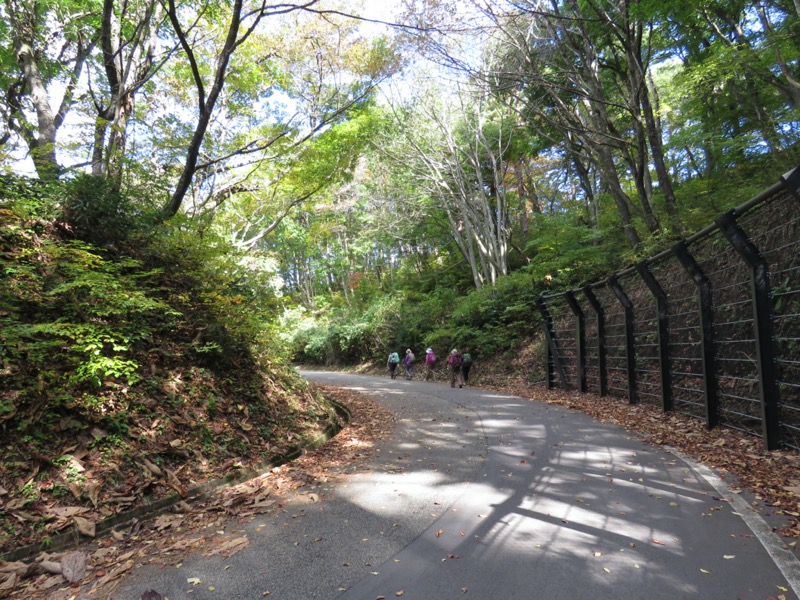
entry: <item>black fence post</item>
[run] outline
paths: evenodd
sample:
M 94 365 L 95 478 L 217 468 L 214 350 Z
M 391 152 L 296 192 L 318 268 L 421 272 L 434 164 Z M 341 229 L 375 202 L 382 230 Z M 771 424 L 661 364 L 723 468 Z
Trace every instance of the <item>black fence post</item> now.
M 716 354 L 716 347 L 712 287 L 710 281 L 689 251 L 686 242 L 681 241 L 672 248 L 674 253 L 699 290 L 701 333 L 702 364 L 704 383 L 704 391 L 706 406 L 706 424 L 709 429 L 716 427 L 719 421 L 719 391 L 715 360 Z
M 660 284 L 650 270 L 646 262 L 636 264 L 636 269 L 643 280 L 653 295 L 657 303 L 658 325 L 658 347 L 659 357 L 662 409 L 666 412 L 673 410 L 673 395 L 669 347 L 669 309 L 667 296 Z
M 548 358 L 548 370 L 547 385 L 548 389 L 553 389 L 555 377 L 554 371 L 557 372 L 562 383 L 563 389 L 567 390 L 571 389 L 565 369 L 560 359 L 555 330 L 553 324 L 552 317 L 543 298 L 541 296 L 537 302 L 539 310 L 542 315 L 547 344 Z
M 797 199 L 800 199 L 800 167 L 797 167 L 781 176 L 781 182 L 786 189 Z
M 756 355 L 759 378 L 762 424 L 762 433 L 767 450 L 773 450 L 780 447 L 779 398 L 779 389 L 777 381 L 776 355 L 774 341 L 770 279 L 768 263 L 738 224 L 735 211 L 730 211 L 716 219 L 717 225 L 751 270 L 751 283 L 756 345 Z
M 638 402 L 637 379 L 635 349 L 634 312 L 632 303 L 620 285 L 616 277 L 613 276 L 608 279 L 608 284 L 624 308 L 625 324 L 626 350 L 626 364 L 628 392 L 628 399 L 630 404 L 635 404 Z
M 590 286 L 585 286 L 581 290 L 592 308 L 595 311 L 598 341 L 598 373 L 600 392 L 600 396 L 606 396 L 608 392 L 607 359 L 607 353 L 605 335 L 605 315 L 603 307 Z
M 565 292 L 565 298 L 576 319 L 576 337 L 577 367 L 578 389 L 582 393 L 587 391 L 586 366 L 586 346 L 585 323 L 585 315 L 572 291 Z

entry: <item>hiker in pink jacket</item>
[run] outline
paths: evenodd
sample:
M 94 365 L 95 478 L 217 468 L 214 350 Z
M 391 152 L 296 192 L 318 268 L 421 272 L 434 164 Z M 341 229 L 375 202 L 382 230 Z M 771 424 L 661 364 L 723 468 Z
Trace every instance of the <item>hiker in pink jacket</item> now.
M 451 387 L 455 387 L 457 383 L 459 388 L 462 388 L 464 383 L 462 371 L 462 365 L 463 359 L 461 354 L 455 349 L 453 349 L 448 357 L 447 361 L 450 369 L 450 379 Z

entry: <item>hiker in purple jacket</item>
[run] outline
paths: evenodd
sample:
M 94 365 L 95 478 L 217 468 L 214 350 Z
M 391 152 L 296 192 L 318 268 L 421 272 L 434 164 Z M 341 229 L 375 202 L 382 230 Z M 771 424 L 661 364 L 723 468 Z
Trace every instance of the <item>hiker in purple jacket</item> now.
M 405 367 L 406 373 L 406 379 L 410 381 L 413 377 L 413 369 L 415 357 L 411 349 L 407 349 L 405 355 L 403 363 Z
M 434 379 L 434 369 L 437 359 L 432 349 L 428 348 L 426 351 L 425 362 L 425 381 L 430 381 L 428 380 Z

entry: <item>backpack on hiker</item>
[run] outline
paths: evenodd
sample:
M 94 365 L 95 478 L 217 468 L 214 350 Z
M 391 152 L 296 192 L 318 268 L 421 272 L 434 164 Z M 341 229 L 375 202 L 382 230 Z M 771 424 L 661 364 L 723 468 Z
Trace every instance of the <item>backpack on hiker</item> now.
M 465 352 L 462 356 L 462 362 L 463 366 L 467 366 L 467 367 L 471 366 L 472 362 L 472 358 L 470 354 Z
M 455 354 L 451 354 L 450 361 L 449 361 L 452 367 L 455 368 L 461 367 L 462 363 L 462 355 L 459 353 L 453 353 Z
M 426 353 L 426 357 L 425 361 L 427 365 L 431 365 L 431 366 L 435 365 L 437 359 L 434 352 L 430 350 Z
M 387 363 L 396 365 L 400 363 L 400 360 L 399 355 L 397 352 L 393 352 L 389 355 L 389 359 Z

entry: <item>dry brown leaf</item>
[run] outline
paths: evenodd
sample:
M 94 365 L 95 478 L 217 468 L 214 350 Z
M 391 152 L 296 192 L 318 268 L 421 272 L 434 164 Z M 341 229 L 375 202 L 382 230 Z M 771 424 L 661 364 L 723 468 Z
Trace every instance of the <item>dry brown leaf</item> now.
M 170 486 L 179 494 L 184 497 L 186 496 L 186 489 L 177 476 L 172 470 L 166 469 L 167 480 Z
M 210 556 L 220 554 L 228 557 L 232 556 L 249 545 L 249 541 L 246 535 L 226 541 L 216 548 L 208 552 L 203 554 L 203 556 Z
M 77 516 L 73 519 L 78 530 L 81 534 L 85 536 L 94 538 L 96 534 L 96 526 L 95 522 L 85 518 Z
M 47 509 L 46 514 L 60 519 L 68 519 L 72 517 L 86 513 L 88 509 L 82 507 L 72 506 L 65 506 L 63 507 L 52 507 Z
M 41 568 L 46 572 L 50 574 L 62 574 L 62 567 L 61 562 L 56 562 L 48 560 L 44 560 L 38 563 Z
M 111 535 L 115 540 L 120 542 L 125 540 L 126 536 L 122 533 L 114 529 L 110 531 Z
M 4 597 L 14 590 L 16 588 L 18 581 L 18 577 L 16 573 L 10 573 L 3 580 L 0 584 L 0 597 Z
M 0 561 L 0 574 L 4 574 L 15 573 L 20 576 L 23 576 L 30 570 L 31 566 L 21 561 L 7 562 Z
M 134 564 L 131 560 L 118 565 L 110 572 L 101 578 L 96 585 L 97 587 L 101 587 L 105 585 L 111 581 L 120 577 L 125 573 L 129 571 L 133 568 Z
M 90 557 L 86 552 L 78 551 L 73 551 L 66 554 L 61 560 L 62 575 L 69 583 L 76 583 L 82 580 L 86 572 L 88 562 Z
M 179 515 L 165 514 L 159 516 L 153 525 L 157 531 L 162 531 L 167 528 L 180 526 L 184 521 L 184 517 Z
M 88 494 L 89 499 L 92 503 L 95 508 L 97 508 L 99 503 L 99 495 L 101 490 L 103 486 L 102 482 L 98 481 L 93 481 L 86 486 L 86 490 Z
M 163 474 L 161 468 L 154 464 L 154 463 L 143 457 L 142 459 L 142 463 L 146 469 L 156 477 L 161 477 Z

